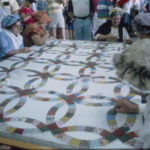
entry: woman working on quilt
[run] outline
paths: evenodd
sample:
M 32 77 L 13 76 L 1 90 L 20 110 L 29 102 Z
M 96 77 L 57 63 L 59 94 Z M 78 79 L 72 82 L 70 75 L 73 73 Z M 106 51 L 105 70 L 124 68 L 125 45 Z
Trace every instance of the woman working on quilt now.
M 4 57 L 5 56 L 9 56 L 14 55 L 18 53 L 24 53 L 29 52 L 32 50 L 26 47 L 24 47 L 23 43 L 23 39 L 21 35 L 20 34 L 20 25 L 21 27 L 20 17 L 19 17 L 16 15 L 9 15 L 5 17 L 4 17 L 1 23 L 2 23 L 3 31 L 0 32 L 0 58 Z
M 47 12 L 42 11 L 38 11 L 40 12 L 35 13 L 33 16 L 34 23 L 31 24 L 27 26 L 23 33 L 25 46 L 30 46 L 35 45 L 40 46 L 44 44 L 49 37 L 49 33 L 47 32 L 45 28 L 47 24 L 51 21 L 51 17 L 50 19 L 49 16 L 45 13 Z
M 123 28 L 121 20 L 122 16 L 122 9 L 118 7 L 114 7 L 116 8 L 113 8 L 110 14 L 110 19 L 109 19 L 103 24 L 99 27 L 95 34 L 94 40 L 101 41 L 112 41 L 116 42 L 118 41 L 123 42 L 121 41 L 129 40 L 130 38 L 125 28 Z
M 136 16 L 134 22 L 134 26 L 133 26 L 136 30 L 140 38 L 136 41 L 124 51 L 120 54 L 116 54 L 114 57 L 114 63 L 117 70 L 117 73 L 120 78 L 125 81 L 126 84 L 134 90 L 141 95 L 147 96 L 146 97 L 146 106 L 143 104 L 139 105 L 131 102 L 126 99 L 119 100 L 113 99 L 113 101 L 117 104 L 114 108 L 115 111 L 123 113 L 123 112 L 130 113 L 141 113 L 144 118 L 144 122 L 141 122 L 141 131 L 139 131 L 139 138 L 133 139 L 132 143 L 134 147 L 141 148 L 150 148 L 150 14 L 148 13 L 144 13 Z

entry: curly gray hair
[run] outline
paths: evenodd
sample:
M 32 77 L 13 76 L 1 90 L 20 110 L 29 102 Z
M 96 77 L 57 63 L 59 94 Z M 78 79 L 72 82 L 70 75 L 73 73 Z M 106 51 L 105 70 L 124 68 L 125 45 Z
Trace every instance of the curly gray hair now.
M 113 59 L 116 70 L 117 68 L 117 73 L 120 78 L 126 81 L 134 87 L 136 87 L 140 91 L 144 93 L 150 93 L 150 44 L 149 39 L 144 39 L 142 40 L 138 40 L 131 45 L 120 54 L 115 54 L 114 58 Z

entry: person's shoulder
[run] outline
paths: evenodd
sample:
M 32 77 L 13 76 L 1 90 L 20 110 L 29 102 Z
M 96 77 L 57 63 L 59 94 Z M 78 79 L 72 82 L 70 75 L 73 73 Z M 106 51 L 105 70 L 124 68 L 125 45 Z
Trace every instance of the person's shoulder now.
M 32 32 L 38 32 L 39 27 L 37 23 L 31 23 L 33 24 L 29 24 L 24 31 L 24 35 L 28 35 Z
M 4 44 L 9 42 L 10 40 L 10 38 L 5 31 L 1 31 L 0 34 L 0 44 L 1 42 L 4 46 Z
M 0 37 L 3 38 L 7 37 L 7 35 L 5 31 L 3 30 L 1 31 L 0 32 Z

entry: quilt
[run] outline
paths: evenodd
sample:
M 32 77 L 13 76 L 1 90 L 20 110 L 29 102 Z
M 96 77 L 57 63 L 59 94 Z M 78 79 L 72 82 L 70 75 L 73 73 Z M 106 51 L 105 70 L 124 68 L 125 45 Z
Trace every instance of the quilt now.
M 113 109 L 114 104 L 112 101 L 113 98 L 120 99 L 124 98 L 137 103 L 141 103 L 141 97 L 137 95 L 126 85 L 118 79 L 112 60 L 114 54 L 122 52 L 126 46 L 121 43 L 112 43 L 102 42 L 82 41 L 56 40 L 49 40 L 43 47 L 33 47 L 33 52 L 22 54 L 18 54 L 0 63 L 0 136 L 45 146 L 56 148 L 84 148 L 88 149 L 101 148 L 132 148 L 132 142 L 129 142 L 138 136 L 136 131 L 139 129 L 140 119 L 140 115 L 116 113 Z

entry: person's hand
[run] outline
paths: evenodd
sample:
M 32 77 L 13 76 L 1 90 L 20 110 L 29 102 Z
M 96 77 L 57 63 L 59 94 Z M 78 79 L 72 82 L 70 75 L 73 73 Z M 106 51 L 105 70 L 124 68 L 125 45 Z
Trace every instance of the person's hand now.
M 115 104 L 115 105 L 113 109 L 117 112 L 124 113 L 138 113 L 139 111 L 139 105 L 129 101 L 130 100 L 124 99 L 120 100 L 114 99 L 111 100 L 116 103 Z
M 132 44 L 134 42 L 132 40 L 128 39 L 124 41 L 126 44 Z
M 72 19 L 74 18 L 74 16 L 72 12 L 68 12 L 68 16 Z
M 97 41 L 99 37 L 99 34 L 98 34 L 92 39 L 95 40 Z
M 117 36 L 112 34 L 108 34 L 107 37 L 107 39 L 113 39 L 117 40 L 119 38 Z
M 29 48 L 27 47 L 23 47 L 25 48 L 21 49 L 22 54 L 23 53 L 27 53 L 33 51 Z
M 92 39 L 96 41 L 101 41 L 105 40 L 105 35 L 97 34 L 96 34 L 94 38 Z

